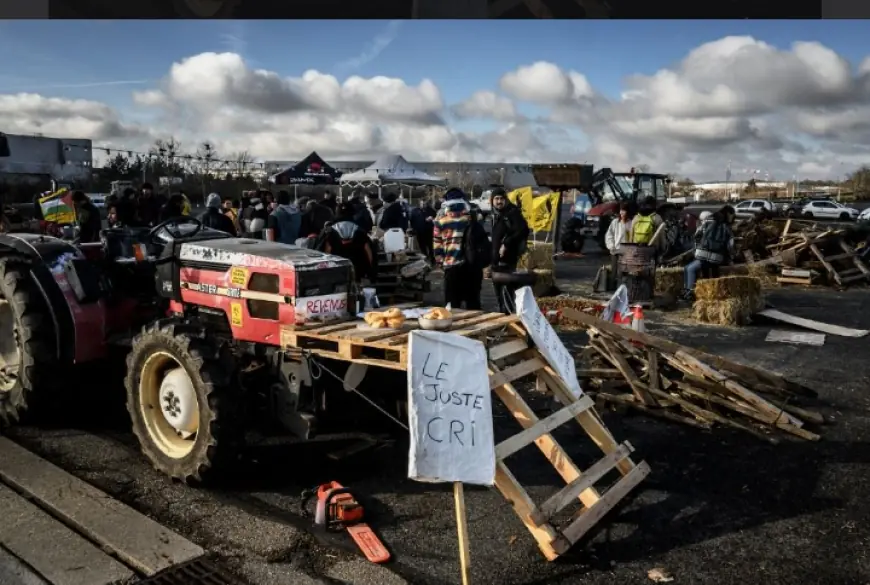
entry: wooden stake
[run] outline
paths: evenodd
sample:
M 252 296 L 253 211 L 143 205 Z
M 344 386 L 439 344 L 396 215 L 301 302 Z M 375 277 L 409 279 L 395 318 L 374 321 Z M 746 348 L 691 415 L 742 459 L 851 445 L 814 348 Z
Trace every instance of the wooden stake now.
M 470 585 L 470 554 L 466 511 L 464 495 L 464 490 L 462 482 L 454 482 L 454 495 L 458 536 L 458 541 L 460 556 L 460 565 L 463 585 Z

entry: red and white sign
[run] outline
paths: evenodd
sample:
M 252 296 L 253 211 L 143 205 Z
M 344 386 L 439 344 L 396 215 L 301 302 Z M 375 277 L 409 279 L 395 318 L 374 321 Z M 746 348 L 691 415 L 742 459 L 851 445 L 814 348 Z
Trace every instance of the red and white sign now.
M 303 297 L 295 299 L 295 310 L 297 318 L 310 319 L 319 319 L 337 316 L 341 316 L 347 313 L 348 309 L 347 293 L 337 293 L 339 294 L 324 295 L 309 297 Z

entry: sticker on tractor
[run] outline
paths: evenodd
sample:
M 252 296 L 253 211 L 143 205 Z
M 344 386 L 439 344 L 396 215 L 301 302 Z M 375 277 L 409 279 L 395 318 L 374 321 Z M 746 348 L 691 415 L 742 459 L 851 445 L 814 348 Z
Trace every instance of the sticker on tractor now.
M 231 303 L 231 325 L 235 327 L 239 327 L 243 326 L 243 314 L 242 307 L 240 303 Z
M 243 268 L 232 268 L 230 274 L 231 284 L 235 286 L 242 287 L 246 286 L 248 277 L 248 273 L 247 269 Z
M 295 309 L 297 314 L 306 318 L 339 316 L 347 312 L 348 308 L 347 293 L 339 293 L 337 294 L 323 295 L 297 298 L 295 301 Z

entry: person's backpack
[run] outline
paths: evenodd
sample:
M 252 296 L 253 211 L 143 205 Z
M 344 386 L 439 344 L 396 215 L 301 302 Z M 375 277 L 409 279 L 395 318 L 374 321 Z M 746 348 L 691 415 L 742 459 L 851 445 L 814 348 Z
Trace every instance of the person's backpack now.
M 483 268 L 491 265 L 492 261 L 492 245 L 488 235 L 483 225 L 472 215 L 468 225 L 463 235 L 462 248 L 465 261 L 471 266 L 478 268 Z
M 649 244 L 655 232 L 655 227 L 653 219 L 653 213 L 647 216 L 637 215 L 635 218 L 632 226 L 631 243 L 640 244 Z

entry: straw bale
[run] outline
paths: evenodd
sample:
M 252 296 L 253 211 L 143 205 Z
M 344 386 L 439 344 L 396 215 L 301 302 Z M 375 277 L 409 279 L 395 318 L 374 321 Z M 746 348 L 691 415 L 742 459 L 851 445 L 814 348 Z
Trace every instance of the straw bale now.
M 671 295 L 676 297 L 680 294 L 684 287 L 684 269 L 681 267 L 665 267 L 656 269 L 655 284 L 655 293 L 662 295 Z
M 749 263 L 745 265 L 747 273 L 750 276 L 758 279 L 762 287 L 771 287 L 777 284 L 776 279 L 777 275 L 771 270 L 775 270 L 775 265 L 764 263 Z
M 533 270 L 538 269 L 551 270 L 555 270 L 555 263 L 553 258 L 554 252 L 553 244 L 549 243 L 530 243 L 528 252 L 519 259 L 518 266 L 519 270 Z
M 536 276 L 536 282 L 533 288 L 533 291 L 536 297 L 544 296 L 551 293 L 555 285 L 555 278 L 552 270 L 539 269 L 535 269 L 532 271 Z
M 579 297 L 575 297 L 567 296 L 549 297 L 537 297 L 537 303 L 542 312 L 553 311 L 559 311 L 566 308 L 570 308 L 581 312 L 590 310 L 597 311 L 597 308 L 603 304 L 601 301 Z
M 750 300 L 757 304 L 756 299 L 762 298 L 760 279 L 749 276 L 728 276 L 719 278 L 698 280 L 695 286 L 695 295 L 697 299 L 707 301 L 731 299 L 733 298 Z
M 751 322 L 752 315 L 756 313 L 758 308 L 753 299 L 745 298 L 729 298 L 722 300 L 696 300 L 693 306 L 693 316 L 695 320 L 708 324 L 728 326 L 745 326 Z

